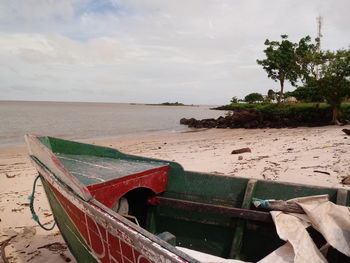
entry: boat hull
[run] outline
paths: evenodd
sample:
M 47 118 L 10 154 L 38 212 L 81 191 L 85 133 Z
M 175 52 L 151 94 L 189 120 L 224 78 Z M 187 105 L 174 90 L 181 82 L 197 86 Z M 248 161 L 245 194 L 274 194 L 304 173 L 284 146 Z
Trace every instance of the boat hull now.
M 98 146 L 84 144 L 43 136 L 27 136 L 26 138 L 34 165 L 42 176 L 43 183 L 59 228 L 70 249 L 79 262 L 95 262 L 146 263 L 151 262 L 164 263 L 187 262 L 196 263 L 195 256 L 189 251 L 183 252 L 158 237 L 154 233 L 171 233 L 165 239 L 179 246 L 223 258 L 235 258 L 255 262 L 274 251 L 284 243 L 277 235 L 271 216 L 268 212 L 255 209 L 251 202 L 254 197 L 264 200 L 274 199 L 281 200 L 317 195 L 328 195 L 329 200 L 340 205 L 350 206 L 350 196 L 347 190 L 268 181 L 186 171 L 176 163 L 123 154 L 117 150 Z M 117 195 L 126 197 L 130 206 L 128 214 L 134 216 L 143 228 L 133 223 L 110 209 L 114 201 L 108 202 Z M 85 178 L 102 179 L 106 181 L 103 185 L 86 182 Z M 133 173 L 139 161 L 146 173 Z M 113 187 L 113 191 L 106 192 L 104 186 Z M 125 169 L 126 173 L 120 176 L 120 168 Z M 124 188 L 128 183 L 132 183 L 132 187 Z M 316 236 L 317 242 L 324 242 Z M 119 165 L 125 161 L 128 165 Z M 151 165 L 144 166 L 145 162 Z
M 70 250 L 78 262 L 143 263 L 171 263 L 198 262 L 195 260 L 186 260 L 187 255 L 179 256 L 177 255 L 183 253 L 179 251 L 175 254 L 168 250 L 175 249 L 166 243 L 162 246 L 162 242 L 158 240 L 156 241 L 145 233 L 139 232 L 137 228 L 126 224 L 122 218 L 117 219 L 118 214 L 112 215 L 103 210 L 97 205 L 82 200 L 67 189 L 47 170 L 41 165 L 35 162 L 35 165 L 41 176 L 44 188 L 58 227 Z

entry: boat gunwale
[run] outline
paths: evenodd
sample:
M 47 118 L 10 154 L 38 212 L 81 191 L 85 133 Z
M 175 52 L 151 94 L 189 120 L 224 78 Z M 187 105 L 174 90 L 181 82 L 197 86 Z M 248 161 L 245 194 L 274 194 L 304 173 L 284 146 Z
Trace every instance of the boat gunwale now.
M 319 186 L 315 185 L 298 183 L 283 181 L 275 181 L 263 180 L 256 178 L 249 178 L 237 176 L 233 176 L 222 174 L 216 174 L 205 172 L 201 172 L 189 170 L 185 170 L 185 172 L 210 176 L 215 176 L 233 179 L 231 178 L 247 180 L 247 183 L 250 179 L 254 179 L 258 181 L 256 182 L 261 182 L 271 184 L 280 185 L 297 186 L 295 187 L 309 188 L 323 190 L 323 189 L 332 190 L 343 190 L 343 189 L 349 192 L 350 194 L 350 189 L 346 188 L 347 187 L 342 188 L 338 187 L 333 187 Z

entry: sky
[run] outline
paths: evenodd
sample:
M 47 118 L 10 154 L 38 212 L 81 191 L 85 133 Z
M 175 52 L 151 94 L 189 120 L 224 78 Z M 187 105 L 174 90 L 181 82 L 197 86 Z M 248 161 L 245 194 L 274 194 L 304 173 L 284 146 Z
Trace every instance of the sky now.
M 192 0 L 34 0 L 0 0 L 0 100 L 80 101 L 146 103 L 179 102 L 190 104 L 227 104 L 233 96 L 241 98 L 252 92 L 266 94 L 268 89 L 279 90 L 279 84 L 268 78 L 266 72 L 256 63 L 256 59 L 263 59 L 264 39 L 279 40 L 281 34 L 288 34 L 290 40 L 295 42 L 308 34 L 314 39 L 317 35 L 316 16 L 323 16 L 321 48 L 333 50 L 350 47 L 350 0 L 344 0 Z

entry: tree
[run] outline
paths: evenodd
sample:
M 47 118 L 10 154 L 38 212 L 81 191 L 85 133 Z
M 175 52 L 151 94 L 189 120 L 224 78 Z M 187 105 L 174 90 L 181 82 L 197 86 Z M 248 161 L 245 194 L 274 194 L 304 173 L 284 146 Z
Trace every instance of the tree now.
M 269 89 L 267 94 L 267 98 L 269 102 L 274 101 L 276 98 L 276 94 L 274 90 L 270 89 Z
M 317 80 L 320 75 L 320 67 L 324 62 L 324 58 L 321 53 L 319 47 L 320 43 L 320 39 L 316 38 L 314 44 L 311 40 L 311 36 L 306 36 L 300 40 L 296 49 L 297 62 L 299 66 L 299 76 L 302 82 L 307 86 L 314 87 L 315 85 L 315 79 Z
M 245 100 L 245 102 L 249 103 L 253 103 L 260 102 L 264 100 L 263 96 L 259 93 L 251 93 L 247 95 L 244 100 Z
M 238 103 L 239 100 L 238 99 L 235 95 L 233 98 L 232 96 L 231 102 L 230 100 L 231 104 L 235 104 Z
M 337 124 L 341 124 L 341 103 L 345 98 L 350 96 L 350 49 L 346 50 L 338 50 L 335 52 L 328 51 L 323 53 L 325 63 L 322 65 L 320 77 L 317 81 L 320 89 L 327 102 L 331 105 L 333 112 L 332 123 Z
M 269 78 L 273 79 L 275 82 L 279 81 L 280 85 L 280 89 L 279 96 L 277 96 L 277 102 L 280 103 L 284 90 L 284 84 L 286 80 L 290 82 L 294 87 L 297 81 L 300 71 L 299 66 L 297 62 L 296 49 L 298 44 L 290 42 L 287 35 L 281 35 L 282 40 L 280 42 L 276 41 L 270 41 L 267 39 L 264 44 L 268 47 L 264 51 L 266 59 L 261 60 L 257 60 L 258 64 L 263 66 L 264 69 L 267 73 Z
M 350 75 L 350 50 L 339 50 L 335 52 L 328 51 L 326 52 L 320 50 L 320 41 L 316 38 L 314 43 L 310 41 L 312 39 L 308 36 L 299 41 L 296 51 L 297 59 L 300 69 L 300 73 L 299 75 L 304 86 L 299 88 L 293 92 L 297 98 L 299 94 L 305 98 L 321 100 L 325 99 L 331 106 L 333 111 L 332 123 L 336 124 L 340 124 L 341 116 L 341 103 L 346 97 L 350 95 L 349 79 Z

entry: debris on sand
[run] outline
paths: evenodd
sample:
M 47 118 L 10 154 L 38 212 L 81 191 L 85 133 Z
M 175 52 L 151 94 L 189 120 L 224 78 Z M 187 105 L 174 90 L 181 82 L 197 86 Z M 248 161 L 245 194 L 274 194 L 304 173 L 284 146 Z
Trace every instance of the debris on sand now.
M 50 243 L 39 247 L 36 249 L 41 249 L 45 248 L 51 251 L 58 252 L 62 252 L 66 250 L 67 248 L 68 247 L 64 244 L 59 242 L 53 242 L 55 243 Z
M 343 178 L 341 182 L 346 185 L 350 185 L 350 175 L 348 176 L 344 178 Z
M 65 262 L 71 262 L 71 259 L 64 254 L 65 253 L 60 253 L 60 255 L 63 259 Z
M 16 177 L 17 174 L 9 175 L 11 174 L 6 173 L 6 177 L 8 178 L 12 178 Z
M 247 152 L 251 152 L 251 149 L 249 148 L 240 148 L 242 149 L 237 149 L 232 151 L 231 154 L 239 154 Z
M 342 130 L 345 134 L 350 135 L 350 129 L 342 129 Z
M 330 173 L 325 171 L 316 170 L 312 171 L 316 173 L 321 173 L 325 174 L 330 175 Z
M 0 248 L 1 258 L 4 263 L 9 263 L 8 259 L 5 253 L 5 249 L 6 247 L 12 239 L 16 237 L 18 235 L 14 235 L 5 240 L 1 242 L 0 243 Z

